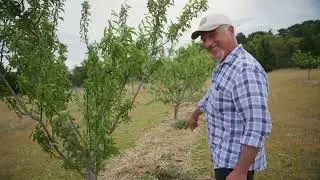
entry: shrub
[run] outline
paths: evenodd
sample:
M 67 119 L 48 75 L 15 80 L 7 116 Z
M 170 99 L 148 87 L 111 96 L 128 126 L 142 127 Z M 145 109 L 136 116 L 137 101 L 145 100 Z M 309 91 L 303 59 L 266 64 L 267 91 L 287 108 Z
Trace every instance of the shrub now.
M 172 126 L 174 127 L 172 128 L 179 129 L 183 129 L 185 127 L 186 123 L 186 121 L 182 120 L 175 120 L 175 121 Z

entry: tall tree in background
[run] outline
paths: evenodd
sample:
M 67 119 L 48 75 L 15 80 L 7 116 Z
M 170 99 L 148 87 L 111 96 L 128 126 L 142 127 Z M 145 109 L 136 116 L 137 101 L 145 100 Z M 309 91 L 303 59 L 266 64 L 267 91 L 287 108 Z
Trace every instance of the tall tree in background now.
M 86 76 L 87 72 L 86 74 L 85 64 L 85 61 L 80 64 L 82 65 L 76 66 L 72 69 L 72 70 L 70 74 L 70 81 L 71 81 L 73 86 L 76 87 L 82 87 L 83 84 L 85 79 L 87 78 Z
M 247 41 L 247 39 L 245 35 L 241 32 L 237 34 L 236 38 L 239 44 L 245 44 Z
M 276 60 L 276 58 L 273 51 L 272 50 L 271 40 L 273 36 L 268 34 L 269 35 L 263 34 L 265 35 L 259 34 L 258 34 L 251 37 L 249 35 L 249 41 L 247 41 L 246 47 L 248 50 L 250 52 L 254 55 L 261 64 L 266 71 L 268 72 L 275 68 Z

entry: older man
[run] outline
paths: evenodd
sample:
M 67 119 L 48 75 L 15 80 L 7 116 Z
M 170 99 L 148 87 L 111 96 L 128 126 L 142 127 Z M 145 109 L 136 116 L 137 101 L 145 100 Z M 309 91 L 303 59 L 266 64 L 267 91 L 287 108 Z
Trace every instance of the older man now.
M 192 33 L 192 40 L 201 36 L 202 44 L 218 63 L 212 74 L 212 85 L 204 97 L 199 101 L 198 105 L 186 125 L 193 131 L 198 125 L 199 116 L 204 112 L 206 114 L 208 133 L 208 139 L 214 166 L 215 176 L 217 180 L 242 180 L 253 179 L 254 171 L 260 171 L 265 169 L 267 165 L 265 147 L 265 142 L 271 131 L 271 120 L 268 109 L 268 83 L 267 76 L 264 70 L 257 60 L 240 45 L 238 45 L 235 34 L 235 29 L 228 17 L 217 14 L 204 17 L 201 21 L 198 30 Z

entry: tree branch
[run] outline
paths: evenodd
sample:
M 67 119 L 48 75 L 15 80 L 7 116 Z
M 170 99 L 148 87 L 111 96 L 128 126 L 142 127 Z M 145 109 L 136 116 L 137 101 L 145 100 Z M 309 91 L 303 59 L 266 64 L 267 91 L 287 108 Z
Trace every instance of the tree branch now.
M 0 40 L 2 41 L 1 44 L 1 53 L 0 51 L 1 55 L 0 56 L 1 60 L 2 61 L 0 61 L 3 66 L 3 59 L 4 55 L 3 55 L 5 43 L 4 44 L 4 39 Z
M 35 116 L 30 112 L 27 109 L 22 101 L 15 92 L 12 88 L 10 84 L 8 82 L 4 76 L 4 74 L 2 73 L 0 73 L 0 76 L 8 88 L 11 93 L 19 104 L 19 106 L 23 109 L 24 113 L 34 120 L 37 121 L 39 121 L 39 118 Z

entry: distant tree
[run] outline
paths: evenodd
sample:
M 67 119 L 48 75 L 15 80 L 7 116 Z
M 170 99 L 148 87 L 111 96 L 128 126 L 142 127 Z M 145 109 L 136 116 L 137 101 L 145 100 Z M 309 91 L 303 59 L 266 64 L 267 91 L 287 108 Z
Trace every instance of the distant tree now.
M 255 31 L 257 32 L 253 32 L 248 35 L 247 40 L 248 41 L 249 41 L 253 40 L 255 36 L 259 36 L 270 35 L 274 35 L 270 32 L 260 31 Z
M 248 51 L 253 54 L 253 55 L 259 62 L 267 72 L 268 72 L 276 68 L 275 63 L 276 65 L 276 58 L 274 52 L 272 51 L 272 47 L 271 43 L 273 36 L 268 33 L 258 33 L 257 35 L 253 36 L 251 40 L 247 42 L 247 43 L 245 46 Z
M 72 70 L 70 75 L 70 79 L 72 83 L 73 86 L 77 87 L 81 87 L 83 85 L 84 81 L 87 77 L 85 68 L 85 64 L 84 62 L 79 66 L 75 66 Z
M 282 28 L 278 30 L 278 35 L 283 36 L 287 35 L 288 31 L 286 30 L 288 29 Z
M 295 67 L 296 65 L 292 60 L 293 54 L 299 49 L 303 52 L 310 52 L 312 56 L 320 56 L 320 36 L 320 20 L 309 20 L 303 22 L 299 24 L 295 24 L 287 28 L 282 28 L 278 30 L 278 34 L 273 34 L 271 29 L 267 32 L 261 31 L 254 32 L 249 34 L 246 39 L 243 35 L 239 33 L 237 37 L 238 41 L 244 45 L 247 50 L 255 56 L 266 70 L 269 71 L 275 69 L 282 68 Z
M 17 72 L 7 72 L 5 76 L 8 82 L 15 92 L 20 93 L 19 86 L 18 88 Z M 11 94 L 7 87 L 5 83 L 1 78 L 0 81 L 0 97 L 11 96 Z
M 246 36 L 241 32 L 239 33 L 238 33 L 236 37 L 239 44 L 245 44 L 247 41 Z
M 301 23 L 295 24 L 287 28 L 280 29 L 278 35 L 284 37 L 288 40 L 292 38 L 298 38 L 302 40 L 297 44 L 299 48 L 300 49 L 304 52 L 309 52 L 314 56 L 320 56 L 320 49 L 318 48 L 320 45 L 320 20 L 309 20 Z
M 206 51 L 201 48 L 199 44 L 192 44 L 185 48 L 181 48 L 176 51 L 176 56 L 164 60 L 162 64 L 152 76 L 151 87 L 151 91 L 154 95 L 156 100 L 158 100 L 173 107 L 174 115 L 174 119 L 177 120 L 180 105 L 184 102 L 191 102 L 199 98 L 202 93 L 203 88 L 204 84 L 213 68 L 214 62 L 210 56 Z
M 312 56 L 310 52 L 304 53 L 300 50 L 297 50 L 293 55 L 292 60 L 293 58 L 293 62 L 295 62 L 296 66 L 304 69 L 308 69 L 308 80 L 310 80 L 310 78 L 311 70 L 319 67 L 320 65 L 320 58 Z

